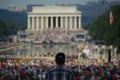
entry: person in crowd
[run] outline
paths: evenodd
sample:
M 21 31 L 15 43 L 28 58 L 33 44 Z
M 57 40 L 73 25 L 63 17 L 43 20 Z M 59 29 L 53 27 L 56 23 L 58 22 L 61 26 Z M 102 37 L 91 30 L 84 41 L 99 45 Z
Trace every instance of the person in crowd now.
M 94 78 L 96 77 L 92 75 L 91 70 L 90 68 L 86 67 L 83 71 L 84 76 L 82 76 L 80 80 L 97 80 Z
M 61 52 L 59 53 L 57 53 L 55 57 L 55 61 L 57 65 L 55 66 L 56 67 L 50 70 L 46 73 L 45 80 L 75 80 L 75 77 L 72 71 L 69 70 L 64 66 L 65 62 L 65 54 Z
M 117 80 L 117 76 L 116 76 L 114 71 L 110 71 L 110 75 L 109 80 Z
M 80 80 L 79 73 L 75 73 L 75 80 Z

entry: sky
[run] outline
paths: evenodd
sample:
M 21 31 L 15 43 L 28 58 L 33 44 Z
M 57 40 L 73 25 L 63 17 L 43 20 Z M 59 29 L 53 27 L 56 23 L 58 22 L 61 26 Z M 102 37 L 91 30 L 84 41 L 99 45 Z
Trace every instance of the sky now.
M 12 5 L 18 8 L 27 8 L 25 7 L 29 4 L 38 4 L 49 5 L 62 4 L 86 4 L 86 2 L 90 2 L 92 1 L 96 2 L 101 0 L 0 0 L 0 8 L 4 8 L 5 9 L 10 5 Z M 110 1 L 112 0 L 108 0 Z

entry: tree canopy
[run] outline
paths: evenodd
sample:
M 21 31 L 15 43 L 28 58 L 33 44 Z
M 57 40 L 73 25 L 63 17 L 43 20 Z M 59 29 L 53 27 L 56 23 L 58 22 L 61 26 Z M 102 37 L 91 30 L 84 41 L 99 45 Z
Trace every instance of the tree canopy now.
M 17 34 L 17 31 L 20 30 L 24 30 L 28 27 L 26 26 L 27 20 L 27 13 L 25 11 L 21 12 L 14 12 L 2 9 L 0 9 L 0 38 L 6 37 L 10 37 L 9 36 Z
M 8 21 L 10 22 L 6 22 L 6 23 L 1 20 L 0 21 L 0 38 L 5 37 L 11 36 L 12 35 L 16 35 L 18 30 L 25 30 L 26 29 L 26 25 L 24 24 L 18 24 Z
M 120 5 L 116 5 L 114 6 L 113 6 L 108 10 L 105 12 L 100 16 L 92 23 L 91 23 L 90 27 L 91 25 L 90 31 L 89 29 L 90 36 L 91 34 L 92 39 L 104 40 L 106 44 L 107 45 L 111 45 L 118 46 L 120 52 Z M 110 26 L 109 21 L 109 15 L 111 9 L 114 18 L 114 22 L 113 20 L 112 26 Z
M 0 37 L 7 36 L 9 36 L 9 30 L 5 23 L 0 20 Z

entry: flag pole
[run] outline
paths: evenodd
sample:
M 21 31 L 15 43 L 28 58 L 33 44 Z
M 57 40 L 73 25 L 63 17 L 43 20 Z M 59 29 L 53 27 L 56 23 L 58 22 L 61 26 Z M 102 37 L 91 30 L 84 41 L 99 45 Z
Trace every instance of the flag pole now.
M 114 19 L 112 12 L 110 3 L 108 4 L 109 6 L 109 20 L 110 30 L 110 34 L 113 34 L 111 33 L 112 31 L 112 26 Z M 109 41 L 108 56 L 108 63 L 111 63 L 111 58 L 112 58 L 111 54 L 112 50 L 111 46 L 111 42 Z

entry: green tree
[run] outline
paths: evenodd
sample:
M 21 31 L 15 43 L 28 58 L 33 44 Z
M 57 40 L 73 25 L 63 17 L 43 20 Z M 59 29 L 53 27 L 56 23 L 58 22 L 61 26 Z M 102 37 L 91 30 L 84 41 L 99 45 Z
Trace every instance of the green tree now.
M 16 35 L 18 30 L 26 30 L 26 28 L 27 28 L 25 24 L 22 24 L 14 23 L 10 21 L 6 22 L 6 23 L 0 20 L 0 37 L 8 37 L 12 35 Z
M 100 16 L 92 23 L 91 22 L 91 27 L 89 31 L 89 32 L 93 39 L 95 39 L 104 40 L 107 45 L 113 45 L 118 46 L 118 47 L 120 51 L 120 5 L 116 5 L 114 6 L 113 6 L 110 8 L 112 12 L 114 17 L 114 21 L 112 25 L 113 26 L 110 26 L 109 21 L 109 16 L 110 10 L 108 10 L 105 12 Z
M 9 35 L 9 30 L 5 23 L 0 20 L 0 37 L 10 36 Z

